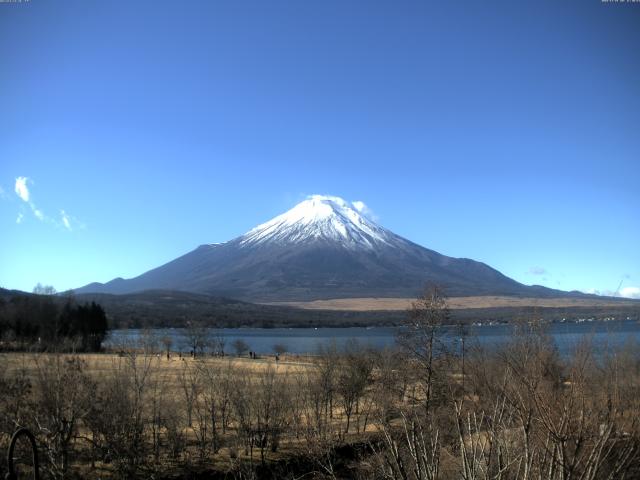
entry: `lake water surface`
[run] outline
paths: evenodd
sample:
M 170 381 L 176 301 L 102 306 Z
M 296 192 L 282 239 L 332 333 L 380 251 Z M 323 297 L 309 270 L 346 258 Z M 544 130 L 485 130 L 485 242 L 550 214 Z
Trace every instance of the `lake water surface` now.
M 244 340 L 252 351 L 262 354 L 273 353 L 273 345 L 280 344 L 286 346 L 288 352 L 303 354 L 317 352 L 319 347 L 334 344 L 341 349 L 350 341 L 355 340 L 361 345 L 379 349 L 394 346 L 399 327 L 359 327 L 355 328 L 268 328 L 208 329 L 210 337 L 222 336 L 226 341 L 225 351 L 229 353 L 233 352 L 232 343 L 238 339 Z M 640 323 L 634 320 L 553 323 L 547 326 L 547 332 L 554 340 L 561 354 L 569 354 L 584 340 L 591 340 L 596 348 L 619 347 L 629 342 L 640 342 Z M 467 345 L 478 344 L 487 346 L 503 344 L 509 340 L 513 329 L 511 325 L 498 325 L 468 326 Z M 106 345 L 115 348 L 120 346 L 139 342 L 142 334 L 141 329 L 113 330 L 107 340 Z M 184 329 L 173 328 L 169 329 L 156 329 L 152 331 L 157 338 L 168 337 L 172 339 L 172 350 L 188 352 L 189 348 Z M 459 343 L 460 333 L 453 327 L 442 327 L 442 337 L 445 343 L 453 347 Z

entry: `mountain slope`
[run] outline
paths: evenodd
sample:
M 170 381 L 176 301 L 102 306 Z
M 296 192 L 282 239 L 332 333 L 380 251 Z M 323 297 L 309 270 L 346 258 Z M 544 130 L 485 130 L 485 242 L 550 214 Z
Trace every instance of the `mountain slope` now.
M 92 283 L 76 291 L 80 293 L 129 293 L 152 289 L 179 290 L 238 298 L 253 301 L 283 301 L 359 297 L 414 297 L 426 282 L 434 282 L 444 287 L 450 296 L 480 295 L 565 296 L 569 293 L 538 287 L 526 287 L 485 264 L 468 259 L 448 257 L 404 239 L 367 218 L 353 205 L 337 197 L 315 195 L 285 213 L 251 230 L 244 235 L 223 244 L 204 245 L 164 265 L 129 280 L 118 278 L 104 284 Z

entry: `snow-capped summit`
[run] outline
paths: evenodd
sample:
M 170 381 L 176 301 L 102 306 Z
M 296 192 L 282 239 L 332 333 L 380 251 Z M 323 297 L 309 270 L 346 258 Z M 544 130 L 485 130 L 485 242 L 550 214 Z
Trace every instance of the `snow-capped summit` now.
M 390 232 L 364 216 L 362 212 L 365 207 L 363 202 L 354 202 L 350 203 L 339 197 L 322 195 L 312 195 L 288 211 L 254 228 L 241 237 L 240 241 L 241 245 L 252 246 L 269 243 L 275 243 L 280 245 L 319 242 L 337 242 L 341 245 L 348 248 L 373 248 L 377 245 L 389 244 L 397 237 Z

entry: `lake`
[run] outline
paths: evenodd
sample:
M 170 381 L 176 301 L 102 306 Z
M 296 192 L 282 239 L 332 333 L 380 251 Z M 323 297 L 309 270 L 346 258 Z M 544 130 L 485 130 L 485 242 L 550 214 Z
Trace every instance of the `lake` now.
M 261 328 L 207 329 L 211 337 L 218 335 L 224 337 L 226 343 L 225 352 L 233 353 L 232 342 L 238 339 L 244 340 L 252 351 L 262 354 L 273 353 L 273 345 L 280 344 L 285 345 L 288 352 L 302 354 L 317 352 L 319 346 L 335 344 L 338 348 L 342 348 L 350 341 L 355 340 L 362 345 L 380 349 L 394 346 L 399 327 L 359 327 L 355 328 L 282 328 L 265 329 Z M 627 342 L 640 342 L 640 323 L 634 320 L 613 320 L 607 321 L 553 323 L 548 325 L 548 333 L 554 340 L 561 354 L 570 354 L 581 341 L 590 338 L 598 349 L 623 346 Z M 509 340 L 513 327 L 505 324 L 491 325 L 469 326 L 467 345 L 475 343 L 487 346 L 503 344 Z M 143 331 L 135 329 L 111 331 L 105 345 L 113 348 L 138 343 Z M 173 343 L 172 350 L 187 352 L 190 350 L 183 329 L 177 328 L 152 330 L 157 338 L 170 337 Z M 459 335 L 454 327 L 442 327 L 442 336 L 444 343 L 453 346 L 459 343 Z

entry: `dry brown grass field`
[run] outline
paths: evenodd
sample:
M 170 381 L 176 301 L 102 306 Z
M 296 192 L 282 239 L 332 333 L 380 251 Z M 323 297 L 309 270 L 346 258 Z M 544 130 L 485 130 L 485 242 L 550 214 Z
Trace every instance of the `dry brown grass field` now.
M 338 398 L 331 399 L 324 418 L 318 426 L 303 398 L 307 393 L 303 390 L 317 378 L 321 369 L 317 358 L 298 355 L 283 355 L 277 362 L 273 355 L 253 359 L 246 357 L 181 356 L 130 351 L 122 354 L 101 354 L 39 353 L 17 352 L 0 354 L 4 380 L 18 378 L 30 385 L 18 402 L 37 411 L 31 415 L 38 416 L 42 399 L 32 390 L 52 388 L 51 384 L 43 385 L 43 377 L 61 391 L 71 386 L 74 392 L 64 391 L 65 396 L 77 397 L 76 386 L 60 384 L 71 381 L 87 383 L 97 391 L 87 391 L 84 403 L 93 403 L 100 384 L 118 379 L 128 382 L 124 396 L 129 396 L 132 390 L 140 390 L 138 411 L 124 411 L 124 417 L 144 416 L 144 435 L 137 441 L 151 444 L 159 440 L 151 437 L 181 436 L 179 457 L 168 455 L 153 459 L 153 448 L 149 446 L 140 463 L 156 464 L 151 470 L 170 472 L 188 465 L 224 472 L 237 467 L 243 462 L 249 464 L 272 463 L 317 452 L 323 442 L 352 442 L 378 430 L 370 418 L 361 419 L 364 409 L 369 416 L 373 404 L 365 398 L 363 389 L 354 393 L 355 409 L 348 429 L 345 413 Z M 71 467 L 85 478 L 128 477 L 130 470 L 116 468 L 113 462 L 95 458 L 89 463 L 78 459 L 87 455 L 97 436 L 87 424 L 79 422 L 72 444 L 81 453 Z M 56 404 L 53 408 L 64 416 L 72 412 L 86 416 L 98 414 L 87 405 L 71 405 L 62 400 L 63 405 Z M 219 408 L 235 409 L 237 416 L 216 419 L 226 423 L 216 434 L 218 446 L 214 447 L 212 419 L 221 414 L 211 412 Z M 74 370 L 79 363 L 83 378 L 65 378 L 65 370 Z M 161 418 L 165 416 L 174 416 L 178 423 L 172 433 Z M 267 448 L 267 435 L 272 435 L 270 429 L 280 437 Z M 338 381 L 334 365 L 330 365 L 332 378 L 330 382 Z M 171 412 L 153 412 L 158 409 L 171 409 Z M 2 446 L 8 438 L 9 430 L 5 432 Z M 105 422 L 110 422 L 109 413 L 105 412 Z M 143 470 L 142 477 L 150 472 L 148 468 Z M 170 441 L 164 438 L 165 448 Z
M 542 308 L 581 307 L 603 307 L 638 306 L 638 302 L 631 300 L 588 298 L 536 298 L 497 296 L 473 296 L 469 297 L 452 297 L 448 299 L 448 307 L 453 310 L 460 309 L 478 309 L 512 307 L 538 307 Z M 270 305 L 291 306 L 306 309 L 355 311 L 395 311 L 406 310 L 415 299 L 411 298 L 345 298 L 341 299 L 333 299 L 295 302 L 271 302 Z
M 261 373 L 270 368 L 274 368 L 279 375 L 294 375 L 314 368 L 313 358 L 304 356 L 284 356 L 280 361 L 276 362 L 273 355 L 261 357 L 254 360 L 247 357 L 238 358 L 233 356 L 221 357 L 204 356 L 193 358 L 186 355 L 182 357 L 173 352 L 168 360 L 165 354 L 160 353 L 146 356 L 142 354 L 135 356 L 137 363 L 151 362 L 155 373 L 162 374 L 165 378 L 174 380 L 178 377 L 185 367 L 210 366 Z M 67 353 L 57 354 L 18 352 L 0 354 L 0 362 L 7 373 L 12 373 L 18 370 L 26 371 L 29 376 L 35 376 L 38 368 L 38 363 L 54 357 L 62 359 L 80 358 L 85 364 L 87 373 L 95 376 L 106 375 L 119 365 L 130 360 L 127 356 L 113 353 L 89 353 L 75 354 Z

